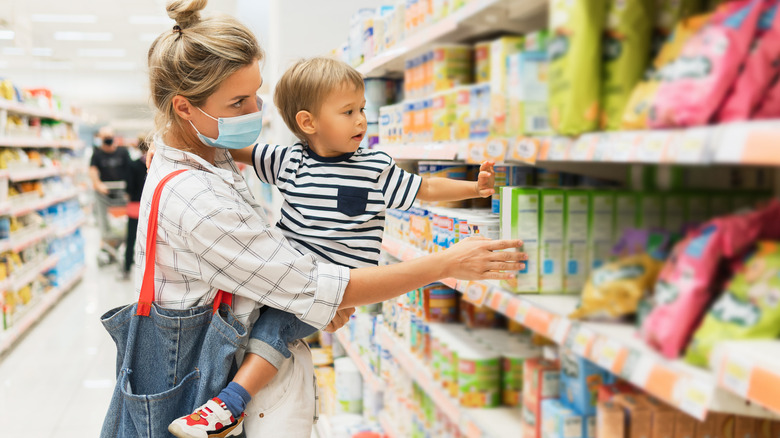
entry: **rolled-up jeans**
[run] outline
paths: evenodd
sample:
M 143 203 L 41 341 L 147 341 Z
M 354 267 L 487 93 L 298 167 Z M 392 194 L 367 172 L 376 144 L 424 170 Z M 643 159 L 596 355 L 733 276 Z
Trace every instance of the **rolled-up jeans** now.
M 292 314 L 266 306 L 261 309 L 261 312 L 252 329 L 246 352 L 255 354 L 263 358 L 276 368 L 280 369 L 285 360 L 289 359 L 291 355 L 288 345 L 293 342 L 305 338 L 318 330 L 303 322 Z

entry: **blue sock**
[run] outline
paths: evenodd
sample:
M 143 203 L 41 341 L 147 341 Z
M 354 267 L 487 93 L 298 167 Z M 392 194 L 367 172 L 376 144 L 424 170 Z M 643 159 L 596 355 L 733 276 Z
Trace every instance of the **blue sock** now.
M 232 414 L 234 418 L 238 419 L 239 415 L 245 410 L 246 406 L 251 400 L 251 395 L 239 384 L 231 381 L 220 393 L 218 397 L 226 406 Z

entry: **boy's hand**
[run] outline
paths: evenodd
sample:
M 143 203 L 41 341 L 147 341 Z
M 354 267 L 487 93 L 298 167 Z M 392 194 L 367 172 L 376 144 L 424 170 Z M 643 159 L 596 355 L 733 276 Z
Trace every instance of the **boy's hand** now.
M 495 173 L 493 167 L 495 163 L 492 161 L 486 161 L 481 164 L 477 184 L 477 190 L 478 196 L 483 198 L 491 196 L 495 193 L 494 184 L 495 186 Z

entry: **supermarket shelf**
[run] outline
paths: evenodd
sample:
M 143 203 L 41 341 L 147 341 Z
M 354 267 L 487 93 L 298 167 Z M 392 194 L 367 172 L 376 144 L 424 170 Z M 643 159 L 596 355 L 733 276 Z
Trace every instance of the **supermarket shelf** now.
M 382 411 L 379 416 L 379 422 L 382 428 L 384 433 L 387 438 L 402 438 L 400 434 L 397 431 L 392 419 L 391 419 L 386 411 Z
M 46 312 L 50 309 L 68 292 L 81 280 L 87 268 L 83 268 L 68 281 L 61 287 L 56 288 L 47 292 L 41 300 L 18 320 L 7 330 L 0 333 L 0 357 L 10 349 L 12 345 L 38 321 L 44 316 Z
M 55 227 L 47 226 L 49 227 L 29 230 L 30 227 L 26 227 L 21 232 L 11 233 L 10 249 L 15 252 L 19 252 L 38 242 L 47 238 L 53 235 L 55 231 Z
M 463 42 L 472 39 L 482 34 L 504 30 L 521 31 L 526 20 L 540 15 L 547 8 L 547 0 L 528 0 L 521 2 L 506 0 L 472 0 L 463 7 L 449 16 L 414 33 L 400 42 L 394 47 L 368 60 L 357 68 L 360 73 L 368 77 L 374 77 L 403 72 L 407 57 L 415 56 L 434 44 L 441 43 Z M 510 24 L 509 20 L 521 20 Z M 488 18 L 485 14 L 492 14 Z
M 341 330 L 336 333 L 336 337 L 342 345 L 349 356 L 354 362 L 363 377 L 363 381 L 369 385 L 375 392 L 383 391 L 385 386 L 381 379 L 373 372 L 358 351 L 357 347 L 348 339 L 346 330 Z
M 380 341 L 383 348 L 386 348 L 400 365 L 431 398 L 441 411 L 445 413 L 453 423 L 458 425 L 462 433 L 469 438 L 512 438 L 518 436 L 521 426 L 520 409 L 514 408 L 470 409 L 460 407 L 433 378 L 425 364 L 411 353 L 401 340 L 391 333 L 383 325 L 379 330 Z
M 617 324 L 571 321 L 567 316 L 576 309 L 579 297 L 575 295 L 550 295 L 528 294 L 520 295 L 504 290 L 495 282 L 448 280 L 442 282 L 464 294 L 465 299 L 478 305 L 485 305 L 561 345 L 567 345 L 577 354 L 587 358 L 669 404 L 699 419 L 705 419 L 708 410 L 712 410 L 763 417 L 770 416 L 767 411 L 754 405 L 746 405 L 745 399 L 717 387 L 717 379 L 711 371 L 692 366 L 680 360 L 668 360 L 637 338 L 635 328 L 628 324 Z M 402 260 L 408 260 L 422 256 L 422 251 L 400 242 L 385 239 L 382 246 L 387 253 Z
M 75 190 L 75 189 L 63 195 L 49 197 L 19 206 L 15 206 L 11 208 L 10 213 L 12 216 L 17 217 L 25 215 L 35 211 L 44 209 L 56 204 L 66 201 L 77 196 L 81 193 L 81 190 Z
M 577 138 L 561 137 L 519 137 L 515 139 L 492 139 L 457 143 L 453 142 L 383 145 L 378 147 L 397 160 L 416 160 L 421 159 L 460 160 L 477 164 L 486 159 L 507 162 L 518 162 L 532 165 L 542 162 L 573 162 L 708 165 L 715 164 L 780 166 L 780 145 L 775 141 L 780 135 L 780 120 L 735 123 L 686 129 L 587 133 Z
M 59 257 L 55 255 L 52 255 L 42 261 L 41 261 L 39 265 L 31 269 L 27 270 L 19 276 L 12 275 L 10 280 L 9 289 L 13 291 L 16 291 L 33 282 L 37 276 L 53 268 L 59 262 Z
M 7 147 L 38 148 L 80 149 L 85 146 L 83 141 L 77 140 L 50 140 L 31 137 L 4 137 L 0 136 L 0 146 Z
M 78 117 L 58 113 L 50 110 L 28 106 L 20 103 L 4 99 L 0 99 L 0 110 L 6 110 L 11 113 L 24 116 L 36 117 L 69 123 L 78 123 Z
M 0 216 L 6 215 L 10 213 L 12 208 L 10 202 L 6 201 L 7 202 L 0 202 Z
M 25 181 L 38 180 L 61 175 L 62 171 L 58 168 L 41 168 L 39 169 L 33 169 L 18 171 L 13 171 L 9 172 L 9 178 L 11 182 L 21 182 Z
M 87 221 L 86 217 L 82 217 L 82 218 L 78 220 L 74 223 L 63 227 L 58 228 L 55 234 L 57 238 L 63 238 L 69 236 L 84 225 Z
M 780 358 L 780 341 L 774 340 L 768 341 L 730 341 L 720 344 L 712 354 L 710 365 L 718 379 L 718 385 L 738 396 L 755 402 L 776 413 L 780 414 Z

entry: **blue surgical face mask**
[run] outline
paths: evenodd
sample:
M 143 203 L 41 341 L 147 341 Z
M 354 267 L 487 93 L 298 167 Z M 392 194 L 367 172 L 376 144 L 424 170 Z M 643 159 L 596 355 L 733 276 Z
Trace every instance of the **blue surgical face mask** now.
M 218 122 L 218 137 L 215 139 L 207 137 L 200 133 L 191 120 L 190 123 L 197 133 L 198 137 L 205 145 L 225 149 L 241 149 L 255 144 L 262 131 L 262 99 L 257 96 L 257 104 L 260 111 L 235 117 L 220 118 L 216 118 L 198 108 L 202 113 Z

